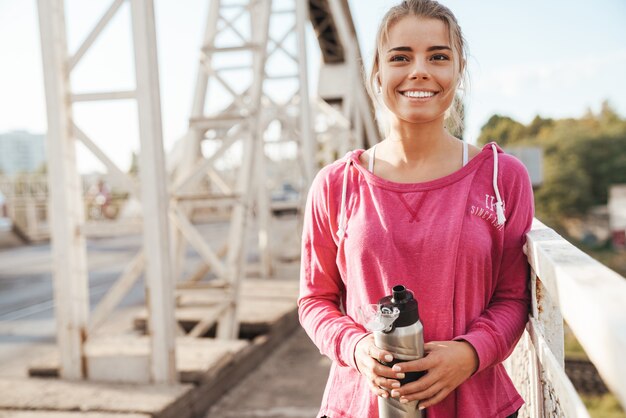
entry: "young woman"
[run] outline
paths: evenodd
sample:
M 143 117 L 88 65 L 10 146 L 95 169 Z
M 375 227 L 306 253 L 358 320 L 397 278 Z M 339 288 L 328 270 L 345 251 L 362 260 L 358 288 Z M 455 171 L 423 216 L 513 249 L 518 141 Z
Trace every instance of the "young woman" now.
M 334 360 L 318 417 L 349 418 L 377 417 L 377 396 L 393 396 L 404 402 L 418 400 L 430 418 L 504 418 L 516 415 L 523 402 L 500 363 L 510 354 L 525 326 L 529 307 L 528 266 L 522 248 L 533 217 L 533 195 L 528 175 L 522 164 L 490 143 L 480 150 L 455 138 L 445 129 L 444 122 L 451 109 L 466 67 L 464 38 L 452 12 L 433 0 L 411 0 L 394 7 L 384 17 L 377 35 L 377 48 L 370 77 L 373 97 L 387 108 L 389 131 L 385 139 L 367 151 L 357 150 L 321 170 L 312 184 L 306 210 L 302 248 L 301 288 L 299 310 L 301 323 L 322 353 Z M 424 329 L 426 357 L 389 368 L 378 363 L 394 355 L 375 347 L 373 337 L 356 319 L 359 307 L 376 302 L 399 283 L 414 291 Z M 401 386 L 399 381 L 409 371 L 427 371 L 421 379 Z

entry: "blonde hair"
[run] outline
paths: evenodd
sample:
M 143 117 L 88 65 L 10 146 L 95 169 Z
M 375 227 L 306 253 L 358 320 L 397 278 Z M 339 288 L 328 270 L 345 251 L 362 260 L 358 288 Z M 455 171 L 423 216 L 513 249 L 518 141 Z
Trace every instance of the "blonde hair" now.
M 366 85 L 368 93 L 375 106 L 380 103 L 376 91 L 378 87 L 377 75 L 380 69 L 380 61 L 383 45 L 389 40 L 389 32 L 393 25 L 403 18 L 409 16 L 441 20 L 449 30 L 449 36 L 454 54 L 456 58 L 458 79 L 457 87 L 462 93 L 467 82 L 467 46 L 459 25 L 453 13 L 448 8 L 433 0 L 407 0 L 393 7 L 386 13 L 381 22 L 376 37 L 376 48 L 370 73 Z M 463 96 L 456 93 L 454 99 L 446 114 L 446 126 L 455 131 L 462 131 L 463 122 L 461 112 Z

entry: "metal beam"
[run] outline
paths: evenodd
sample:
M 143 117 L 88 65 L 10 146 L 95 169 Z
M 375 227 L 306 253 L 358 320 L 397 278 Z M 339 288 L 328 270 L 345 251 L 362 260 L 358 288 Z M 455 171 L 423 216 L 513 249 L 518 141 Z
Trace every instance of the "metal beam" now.
M 143 240 L 144 251 L 149 256 L 146 268 L 146 277 L 148 309 L 150 314 L 149 329 L 151 336 L 151 380 L 156 383 L 171 383 L 176 382 L 175 347 L 174 290 L 170 248 L 169 201 L 162 136 L 160 95 L 156 41 L 154 5 L 152 0 L 131 0 L 138 109 L 141 150 L 140 155 L 141 194 L 144 217 Z
M 70 98 L 72 102 L 101 101 L 119 100 L 136 99 L 137 92 L 134 90 L 129 90 L 127 91 L 103 92 L 88 93 L 72 94 Z
M 145 256 L 143 250 L 140 250 L 126 267 L 121 275 L 111 287 L 94 310 L 90 319 L 88 333 L 91 336 L 100 325 L 103 324 L 112 311 L 117 306 L 132 287 L 143 271 L 145 264 Z
M 69 58 L 69 62 L 68 67 L 70 71 L 72 71 L 103 30 L 119 9 L 125 0 L 114 0 L 102 17 L 77 50 L 73 56 Z
M 60 356 L 60 376 L 66 379 L 77 380 L 85 377 L 85 365 L 83 349 L 89 312 L 88 283 L 85 242 L 81 229 L 84 219 L 84 206 L 82 202 L 82 188 L 76 165 L 75 145 L 72 135 L 72 117 L 70 103 L 70 86 L 63 0 L 38 0 L 38 7 L 44 75 L 48 129 L 47 136 L 47 146 L 49 202 L 55 309 L 57 332 L 57 340 Z
M 125 173 L 99 148 L 76 124 L 72 124 L 73 129 L 73 133 L 77 139 L 78 139 L 107 167 L 112 176 L 114 176 L 127 191 L 135 196 L 139 197 L 140 196 L 138 187 L 133 179 L 129 175 Z
M 308 11 L 303 2 L 295 0 L 296 24 L 296 31 L 298 50 L 300 110 L 299 124 L 300 132 L 300 153 L 303 163 L 305 183 L 308 188 L 318 168 L 315 156 L 315 151 L 312 122 L 311 105 L 308 88 L 309 84 L 308 67 L 308 60 L 306 50 L 306 32 L 305 23 L 308 19 Z

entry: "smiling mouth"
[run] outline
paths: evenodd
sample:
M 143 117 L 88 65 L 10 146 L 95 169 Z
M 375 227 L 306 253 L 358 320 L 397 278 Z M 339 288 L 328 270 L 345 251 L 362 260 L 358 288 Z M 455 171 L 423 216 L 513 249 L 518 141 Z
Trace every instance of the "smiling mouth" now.
M 403 95 L 403 96 L 411 98 L 428 98 L 432 97 L 438 93 L 439 92 L 425 91 L 416 91 L 410 90 L 412 91 L 403 91 L 399 93 Z

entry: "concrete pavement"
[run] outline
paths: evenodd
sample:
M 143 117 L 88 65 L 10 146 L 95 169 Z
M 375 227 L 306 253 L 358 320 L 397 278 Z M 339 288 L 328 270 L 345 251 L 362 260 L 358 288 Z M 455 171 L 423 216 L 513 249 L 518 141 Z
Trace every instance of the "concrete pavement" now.
M 207 412 L 206 418 L 313 418 L 318 412 L 331 361 L 321 355 L 301 327 L 298 327 L 270 356 L 236 386 L 223 396 L 217 404 Z

